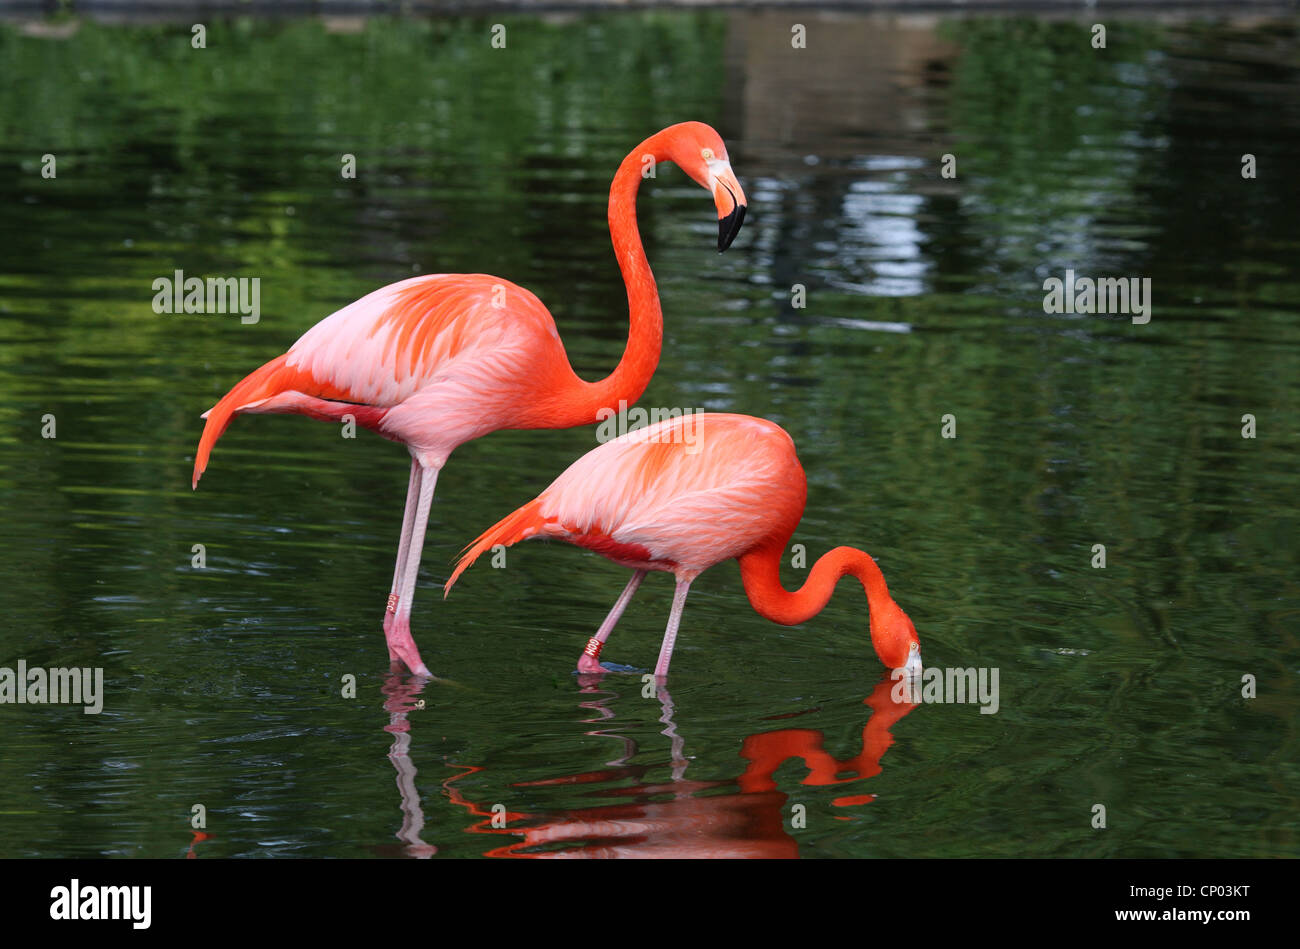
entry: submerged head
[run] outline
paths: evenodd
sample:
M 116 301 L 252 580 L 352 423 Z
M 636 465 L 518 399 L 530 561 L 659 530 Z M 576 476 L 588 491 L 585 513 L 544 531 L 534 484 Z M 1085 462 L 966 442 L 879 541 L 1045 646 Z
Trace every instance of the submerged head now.
M 872 609 L 870 617 L 870 628 L 872 643 L 879 657 L 886 666 L 892 669 L 906 669 L 911 673 L 918 673 L 922 670 L 919 639 L 910 618 L 891 598 L 888 602 Z
M 686 122 L 672 126 L 661 133 L 666 139 L 666 157 L 685 171 L 689 176 L 713 195 L 719 218 L 719 252 L 725 251 L 738 234 L 744 219 L 747 204 L 745 195 L 731 167 L 725 145 L 716 131 L 708 125 L 698 122 Z

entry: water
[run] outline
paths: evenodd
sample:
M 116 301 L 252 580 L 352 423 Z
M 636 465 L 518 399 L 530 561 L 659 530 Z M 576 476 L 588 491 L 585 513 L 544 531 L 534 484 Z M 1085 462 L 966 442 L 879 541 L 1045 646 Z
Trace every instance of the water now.
M 0 856 L 479 856 L 714 853 L 819 856 L 1280 856 L 1297 852 L 1297 674 L 1298 190 L 1293 165 L 1300 139 L 1296 21 L 1114 20 L 1104 53 L 1081 22 L 801 13 L 810 49 L 791 50 L 789 16 L 755 11 L 510 18 L 507 49 L 491 49 L 488 19 L 213 21 L 201 51 L 174 25 L 0 27 L 0 340 L 0 665 L 103 667 L 105 708 L 0 705 Z M 666 311 L 664 359 L 642 403 L 762 414 L 790 430 L 810 479 L 809 509 L 794 539 L 813 557 L 846 542 L 872 552 L 920 632 L 927 664 L 1000 670 L 1000 707 L 892 702 L 867 638 L 865 603 L 849 584 L 805 627 L 777 628 L 748 608 L 734 564 L 717 567 L 694 584 L 667 694 L 648 698 L 637 672 L 579 681 L 573 662 L 627 579 L 620 569 L 571 547 L 522 545 L 500 571 L 480 563 L 443 603 L 439 586 L 459 548 L 594 445 L 594 430 L 497 433 L 458 451 L 438 483 L 414 633 L 439 681 L 420 687 L 389 676 L 380 627 L 408 473 L 402 449 L 293 416 L 237 419 L 196 493 L 188 480 L 203 409 L 325 314 L 380 285 L 421 272 L 489 271 L 531 288 L 551 307 L 576 368 L 588 379 L 608 373 L 621 353 L 627 314 L 603 219 L 608 180 L 625 151 L 655 129 L 691 117 L 721 131 L 752 203 L 744 232 L 720 258 L 711 202 L 674 169 L 643 188 L 639 217 Z M 261 319 L 154 314 L 152 281 L 175 272 L 261 278 Z M 1043 280 L 1076 274 L 1152 278 L 1153 319 L 1044 313 Z M 648 579 L 605 652 L 635 670 L 652 667 L 671 599 L 669 579 Z M 205 836 L 191 831 L 193 806 L 206 808 Z M 340 177 L 342 155 L 356 155 L 358 178 Z M 1255 155 L 1258 177 L 1242 179 L 1242 154 Z

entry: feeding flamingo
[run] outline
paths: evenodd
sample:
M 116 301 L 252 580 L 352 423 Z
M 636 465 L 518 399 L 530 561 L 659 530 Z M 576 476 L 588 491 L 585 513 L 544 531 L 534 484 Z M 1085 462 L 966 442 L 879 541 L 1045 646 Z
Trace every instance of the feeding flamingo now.
M 673 162 L 713 194 L 719 218 L 719 252 L 731 245 L 743 221 L 747 204 L 718 133 L 704 123 L 686 122 L 664 129 L 637 145 L 620 164 L 609 191 L 608 224 L 629 303 L 630 325 L 627 346 L 615 371 L 598 382 L 583 381 L 572 369 L 550 313 L 530 291 L 499 278 L 481 274 L 429 275 L 405 280 L 374 291 L 314 325 L 289 350 L 237 383 L 208 413 L 195 458 L 192 487 L 205 470 L 213 446 L 237 413 L 294 413 L 332 422 L 350 415 L 359 424 L 407 447 L 412 459 L 402 530 L 384 624 L 390 659 L 421 675 L 430 676 L 410 632 L 410 615 L 427 522 L 438 474 L 455 447 L 495 430 L 565 428 L 595 423 L 602 408 L 615 412 L 621 399 L 630 405 L 641 396 L 657 365 L 661 349 L 662 317 L 656 285 L 637 229 L 635 203 L 644 170 L 653 163 Z
M 779 577 L 780 559 L 805 510 L 807 483 L 791 437 L 776 423 L 738 414 L 701 413 L 668 419 L 604 443 L 577 460 L 537 497 L 487 530 L 467 548 L 445 586 L 444 597 L 460 575 L 482 552 L 533 537 L 556 538 L 594 551 L 635 572 L 595 636 L 589 640 L 578 663 L 579 672 L 600 672 L 599 652 L 648 570 L 672 572 L 676 579 L 675 596 L 654 675 L 667 675 L 689 586 L 704 569 L 736 557 L 748 598 L 758 614 L 783 625 L 801 624 L 822 611 L 839 579 L 850 574 L 862 584 L 868 600 L 871 639 L 878 656 L 888 667 L 920 672 L 920 646 L 912 622 L 889 594 L 882 572 L 868 554 L 851 547 L 836 547 L 814 563 L 805 584 L 795 592 L 784 590 Z

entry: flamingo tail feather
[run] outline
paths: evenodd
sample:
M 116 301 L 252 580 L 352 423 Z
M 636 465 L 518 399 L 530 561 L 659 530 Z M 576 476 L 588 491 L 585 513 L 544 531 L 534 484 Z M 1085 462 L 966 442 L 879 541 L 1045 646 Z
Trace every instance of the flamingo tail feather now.
M 541 533 L 548 520 L 540 514 L 541 498 L 524 505 L 488 529 L 465 548 L 458 560 L 454 570 L 444 585 L 444 599 L 460 575 L 482 554 L 499 545 L 510 546 L 520 541 Z
M 280 379 L 286 358 L 284 354 L 252 372 L 238 383 L 212 408 L 202 416 L 206 421 L 196 453 L 192 477 L 192 488 L 196 488 L 201 476 L 207 467 L 212 448 L 227 428 L 235 415 L 281 391 Z

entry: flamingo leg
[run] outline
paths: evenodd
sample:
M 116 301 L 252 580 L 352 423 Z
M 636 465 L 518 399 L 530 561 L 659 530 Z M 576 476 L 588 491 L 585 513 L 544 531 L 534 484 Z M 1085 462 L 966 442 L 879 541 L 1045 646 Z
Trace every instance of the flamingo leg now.
M 588 642 L 578 661 L 578 671 L 584 673 L 593 673 L 603 671 L 598 659 L 601 649 L 648 571 L 636 570 L 597 632 Z
M 675 590 L 672 608 L 655 671 L 656 678 L 666 678 L 681 618 L 691 581 L 692 580 L 678 580 Z
M 409 551 L 421 480 L 422 469 L 416 459 L 412 457 L 410 475 L 398 551 L 393 578 L 384 619 L 385 633 L 389 630 L 396 615 L 401 593 L 400 585 L 404 575 L 404 570 Z M 390 659 L 396 658 L 390 650 Z
M 437 481 L 437 468 L 421 468 L 418 478 L 417 500 L 404 560 L 401 564 L 401 583 L 394 614 L 390 623 L 386 623 L 385 630 L 391 659 L 403 663 L 414 674 L 433 677 L 420 657 L 419 652 L 410 632 L 410 616 L 431 504 Z M 399 561 L 403 553 L 399 547 Z M 413 473 L 412 484 L 417 480 Z

